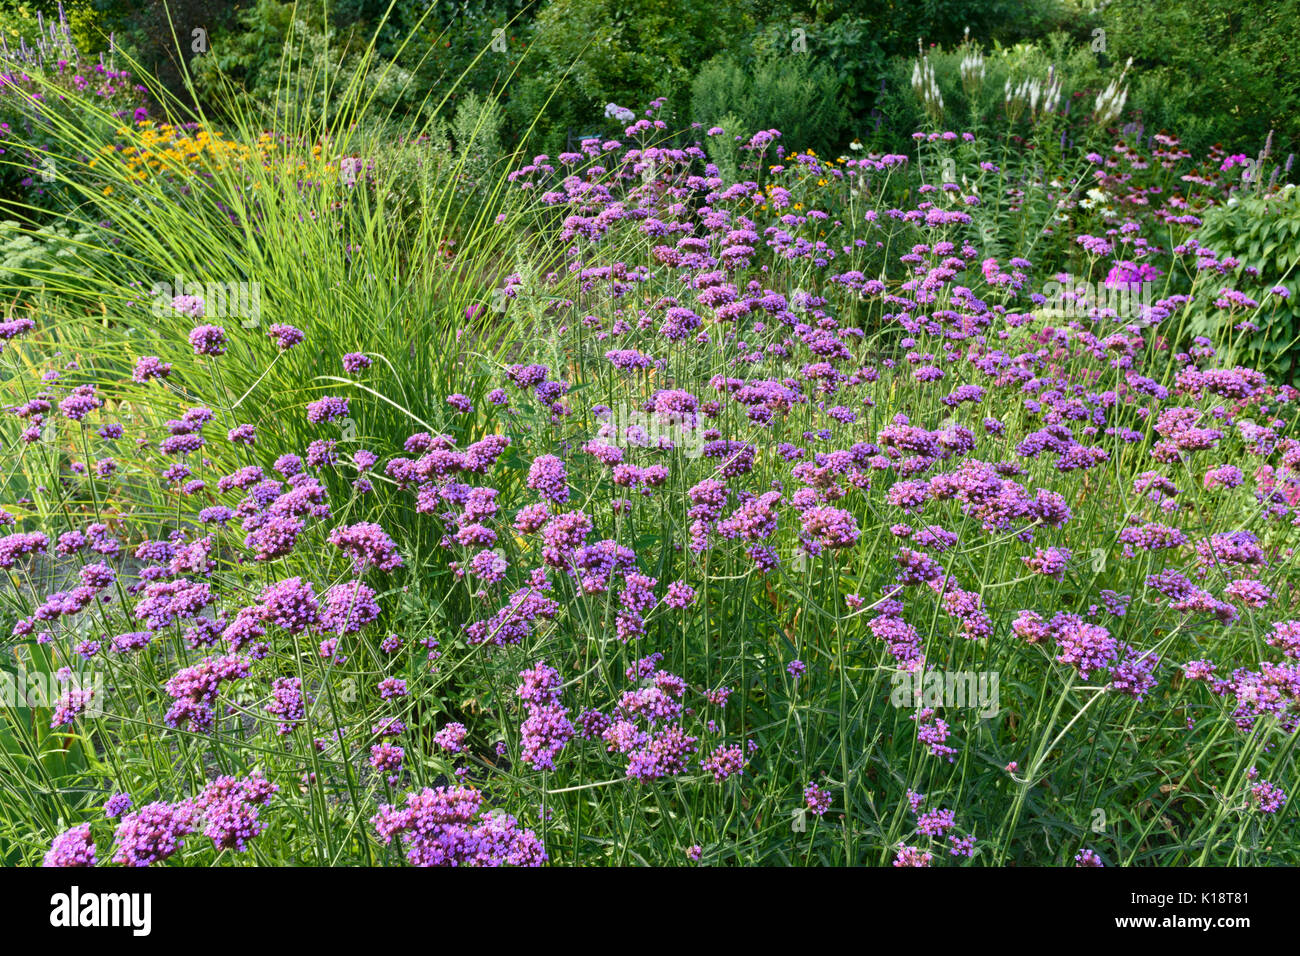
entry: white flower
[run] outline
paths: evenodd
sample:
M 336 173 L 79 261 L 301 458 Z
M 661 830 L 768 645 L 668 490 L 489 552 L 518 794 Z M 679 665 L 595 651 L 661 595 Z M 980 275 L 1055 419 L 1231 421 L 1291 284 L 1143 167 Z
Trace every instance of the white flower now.
M 621 107 L 611 101 L 605 108 L 605 117 L 612 118 L 622 123 L 631 123 L 635 118 L 634 112 L 629 109 Z

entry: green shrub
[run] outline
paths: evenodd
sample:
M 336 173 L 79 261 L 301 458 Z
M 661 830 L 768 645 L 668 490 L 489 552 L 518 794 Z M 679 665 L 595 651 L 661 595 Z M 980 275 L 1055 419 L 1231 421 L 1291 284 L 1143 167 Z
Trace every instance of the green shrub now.
M 789 53 L 783 55 L 767 54 L 757 62 L 752 71 L 745 71 L 730 54 L 722 54 L 707 62 L 696 77 L 691 90 L 691 119 L 707 127 L 721 125 L 724 117 L 731 116 L 740 126 L 739 133 L 750 134 L 760 129 L 777 128 L 783 132 L 782 141 L 788 149 L 813 149 L 819 153 L 829 152 L 842 144 L 845 117 L 838 78 L 828 66 L 804 55 Z
M 541 116 L 534 134 L 537 147 L 552 152 L 565 147 L 569 131 L 582 132 L 602 124 L 603 108 L 609 100 L 638 111 L 658 96 L 669 98 L 659 116 L 671 127 L 682 127 L 689 110 L 691 80 L 698 65 L 747 36 L 754 26 L 745 4 L 706 5 L 692 0 L 554 0 L 536 17 L 535 38 L 523 70 L 524 77 L 511 101 L 511 118 L 517 129 L 528 129 L 535 117 Z
M 275 94 L 282 48 L 293 27 L 294 19 L 293 5 L 272 0 L 255 0 L 252 6 L 236 11 L 232 28 L 214 37 L 209 52 L 192 60 L 190 64 L 196 91 L 203 101 L 217 101 L 223 91 L 222 76 L 252 99 L 264 101 Z M 304 10 L 299 15 L 305 18 L 309 11 Z
M 1135 70 L 1142 76 L 1130 103 L 1150 129 L 1164 128 L 1179 134 L 1193 151 L 1202 151 L 1217 140 L 1231 150 L 1258 150 L 1271 128 L 1276 130 L 1283 153 L 1295 151 L 1300 140 L 1300 63 L 1295 54 L 1295 28 L 1300 15 L 1299 0 L 1185 0 L 1176 4 L 1156 0 L 1113 0 L 1102 11 L 1108 55 L 1115 59 L 1134 58 Z
M 1300 262 L 1300 190 L 1291 184 L 1274 193 L 1252 192 L 1236 195 L 1225 204 L 1210 208 L 1196 234 L 1197 241 L 1222 257 L 1232 256 L 1239 264 L 1224 284 L 1264 304 L 1266 319 L 1257 331 L 1234 328 L 1242 321 L 1240 310 L 1217 308 L 1210 296 L 1197 303 L 1189 327 L 1191 333 L 1227 343 L 1232 353 L 1229 362 L 1254 365 L 1294 383 L 1300 362 L 1300 298 L 1293 293 L 1287 299 L 1270 292 L 1282 276 L 1281 285 L 1290 290 L 1296 289 L 1295 274 Z

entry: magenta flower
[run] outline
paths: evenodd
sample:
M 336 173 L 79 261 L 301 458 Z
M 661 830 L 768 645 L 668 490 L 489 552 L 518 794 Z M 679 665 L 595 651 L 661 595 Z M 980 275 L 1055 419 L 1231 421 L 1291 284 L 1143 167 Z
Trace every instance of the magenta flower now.
M 43 858 L 42 867 L 92 867 L 96 865 L 96 848 L 91 836 L 89 824 L 80 824 L 69 829 L 55 837 L 50 849 Z
M 277 323 L 270 326 L 267 333 L 270 338 L 274 341 L 281 351 L 287 351 L 303 341 L 305 336 L 302 331 L 290 325 Z
M 227 340 L 224 328 L 213 325 L 200 325 L 192 330 L 189 334 L 189 340 L 195 355 L 219 356 L 226 352 Z

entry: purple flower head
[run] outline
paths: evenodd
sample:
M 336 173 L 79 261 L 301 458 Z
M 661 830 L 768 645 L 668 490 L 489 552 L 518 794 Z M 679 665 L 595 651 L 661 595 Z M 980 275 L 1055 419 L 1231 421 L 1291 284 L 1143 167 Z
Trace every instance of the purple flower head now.
M 290 325 L 277 323 L 270 326 L 267 334 L 274 341 L 281 351 L 286 351 L 301 343 L 304 339 L 304 332 Z
M 194 831 L 199 811 L 190 801 L 174 804 L 159 802 L 151 803 L 124 817 L 117 826 L 112 861 L 120 865 L 135 867 L 144 867 L 167 859 L 181 848 L 185 837 Z
M 171 364 L 162 362 L 157 356 L 144 356 L 137 360 L 133 373 L 133 381 L 139 384 L 143 384 L 155 379 L 163 379 L 170 375 L 172 368 Z
M 541 842 L 532 831 L 521 828 L 514 817 L 501 812 L 480 816 L 484 797 L 477 791 L 466 787 L 440 788 L 408 793 L 404 805 L 399 808 L 384 803 L 371 822 L 382 841 L 387 845 L 397 836 L 407 849 L 407 859 L 413 866 L 541 866 L 547 858 Z
M 542 455 L 534 460 L 528 472 L 527 486 L 536 491 L 543 497 L 556 503 L 564 503 L 568 501 L 570 492 L 567 483 L 567 472 L 562 460 L 552 455 Z
M 201 355 L 217 356 L 226 353 L 227 340 L 224 328 L 213 325 L 202 325 L 193 329 L 189 334 L 189 340 L 195 355 Z
M 92 867 L 96 865 L 96 848 L 90 833 L 90 824 L 80 824 L 69 829 L 58 835 L 53 841 L 50 849 L 43 858 L 42 867 Z
M 348 413 L 348 400 L 344 398 L 328 396 L 307 405 L 307 418 L 309 423 L 316 424 L 332 421 L 346 417 Z
M 804 790 L 804 798 L 806 807 L 817 816 L 823 816 L 829 811 L 832 800 L 830 792 L 819 787 L 811 781 Z

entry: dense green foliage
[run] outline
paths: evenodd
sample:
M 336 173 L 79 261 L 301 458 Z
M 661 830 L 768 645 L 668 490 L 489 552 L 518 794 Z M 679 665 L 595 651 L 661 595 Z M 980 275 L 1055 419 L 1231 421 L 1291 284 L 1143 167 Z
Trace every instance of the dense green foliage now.
M 840 148 L 853 136 L 886 147 L 910 133 L 913 118 L 907 76 L 918 42 L 938 55 L 956 49 L 966 34 L 991 49 L 1001 47 L 1058 64 L 1073 89 L 1094 97 L 1116 63 L 1135 60 L 1128 115 L 1150 131 L 1173 130 L 1197 153 L 1218 142 L 1230 151 L 1258 151 L 1271 128 L 1281 154 L 1295 150 L 1300 127 L 1300 68 L 1293 45 L 1299 1 L 1118 0 L 1104 5 L 1082 0 L 943 0 L 922 4 L 890 0 L 868 3 L 749 0 L 742 3 L 704 4 L 691 0 L 464 0 L 432 3 L 376 0 L 247 0 L 233 5 L 205 0 L 77 0 L 66 7 L 75 40 L 83 51 L 99 53 L 114 32 L 118 47 L 175 93 L 194 96 L 210 111 L 229 109 L 228 80 L 255 102 L 275 99 L 282 42 L 291 35 L 315 51 L 318 67 L 348 78 L 362 66 L 358 59 L 374 37 L 373 57 L 395 65 L 378 97 L 388 105 L 433 112 L 444 95 L 454 99 L 471 91 L 499 98 L 506 108 L 503 143 L 554 153 L 572 145 L 574 137 L 602 128 L 606 102 L 629 106 L 668 96 L 662 115 L 670 121 L 692 119 L 692 102 L 705 95 L 713 120 L 730 114 L 744 126 L 756 112 L 827 91 L 829 74 L 837 90 L 799 127 L 781 126 L 819 151 Z M 36 36 L 36 13 L 57 16 L 57 0 L 3 0 L 7 37 Z M 751 82 L 727 84 L 718 71 L 737 69 Z M 988 109 L 1001 93 L 1001 82 L 990 85 Z M 196 51 L 195 28 L 207 31 L 201 51 Z M 735 101 L 718 102 L 724 89 Z M 965 104 L 952 115 L 965 119 Z
M 1242 334 L 1250 329 L 1233 331 L 1234 325 L 1243 321 L 1239 310 L 1216 308 L 1210 296 L 1200 304 L 1191 327 L 1195 334 L 1235 341 L 1235 360 L 1271 370 L 1292 382 L 1300 369 L 1300 301 L 1269 296 L 1267 291 L 1281 279 L 1292 280 L 1300 267 L 1300 191 L 1291 185 L 1280 192 L 1269 194 L 1247 191 L 1225 204 L 1209 210 L 1197 235 L 1202 243 L 1238 261 L 1232 275 L 1233 285 L 1257 301 L 1268 301 L 1270 306 L 1263 320 L 1258 320 L 1259 334 Z
M 1271 129 L 1277 132 L 1276 146 L 1283 156 L 1300 148 L 1300 52 L 1296 45 L 1300 8 L 1298 0 L 1177 0 L 1115 0 L 1105 6 L 1102 16 L 1110 56 L 1119 61 L 1132 56 L 1138 77 L 1131 100 L 1135 112 L 1150 129 L 1177 130 L 1189 147 L 1201 150 L 1218 141 L 1231 151 L 1255 152 L 1262 147 Z

